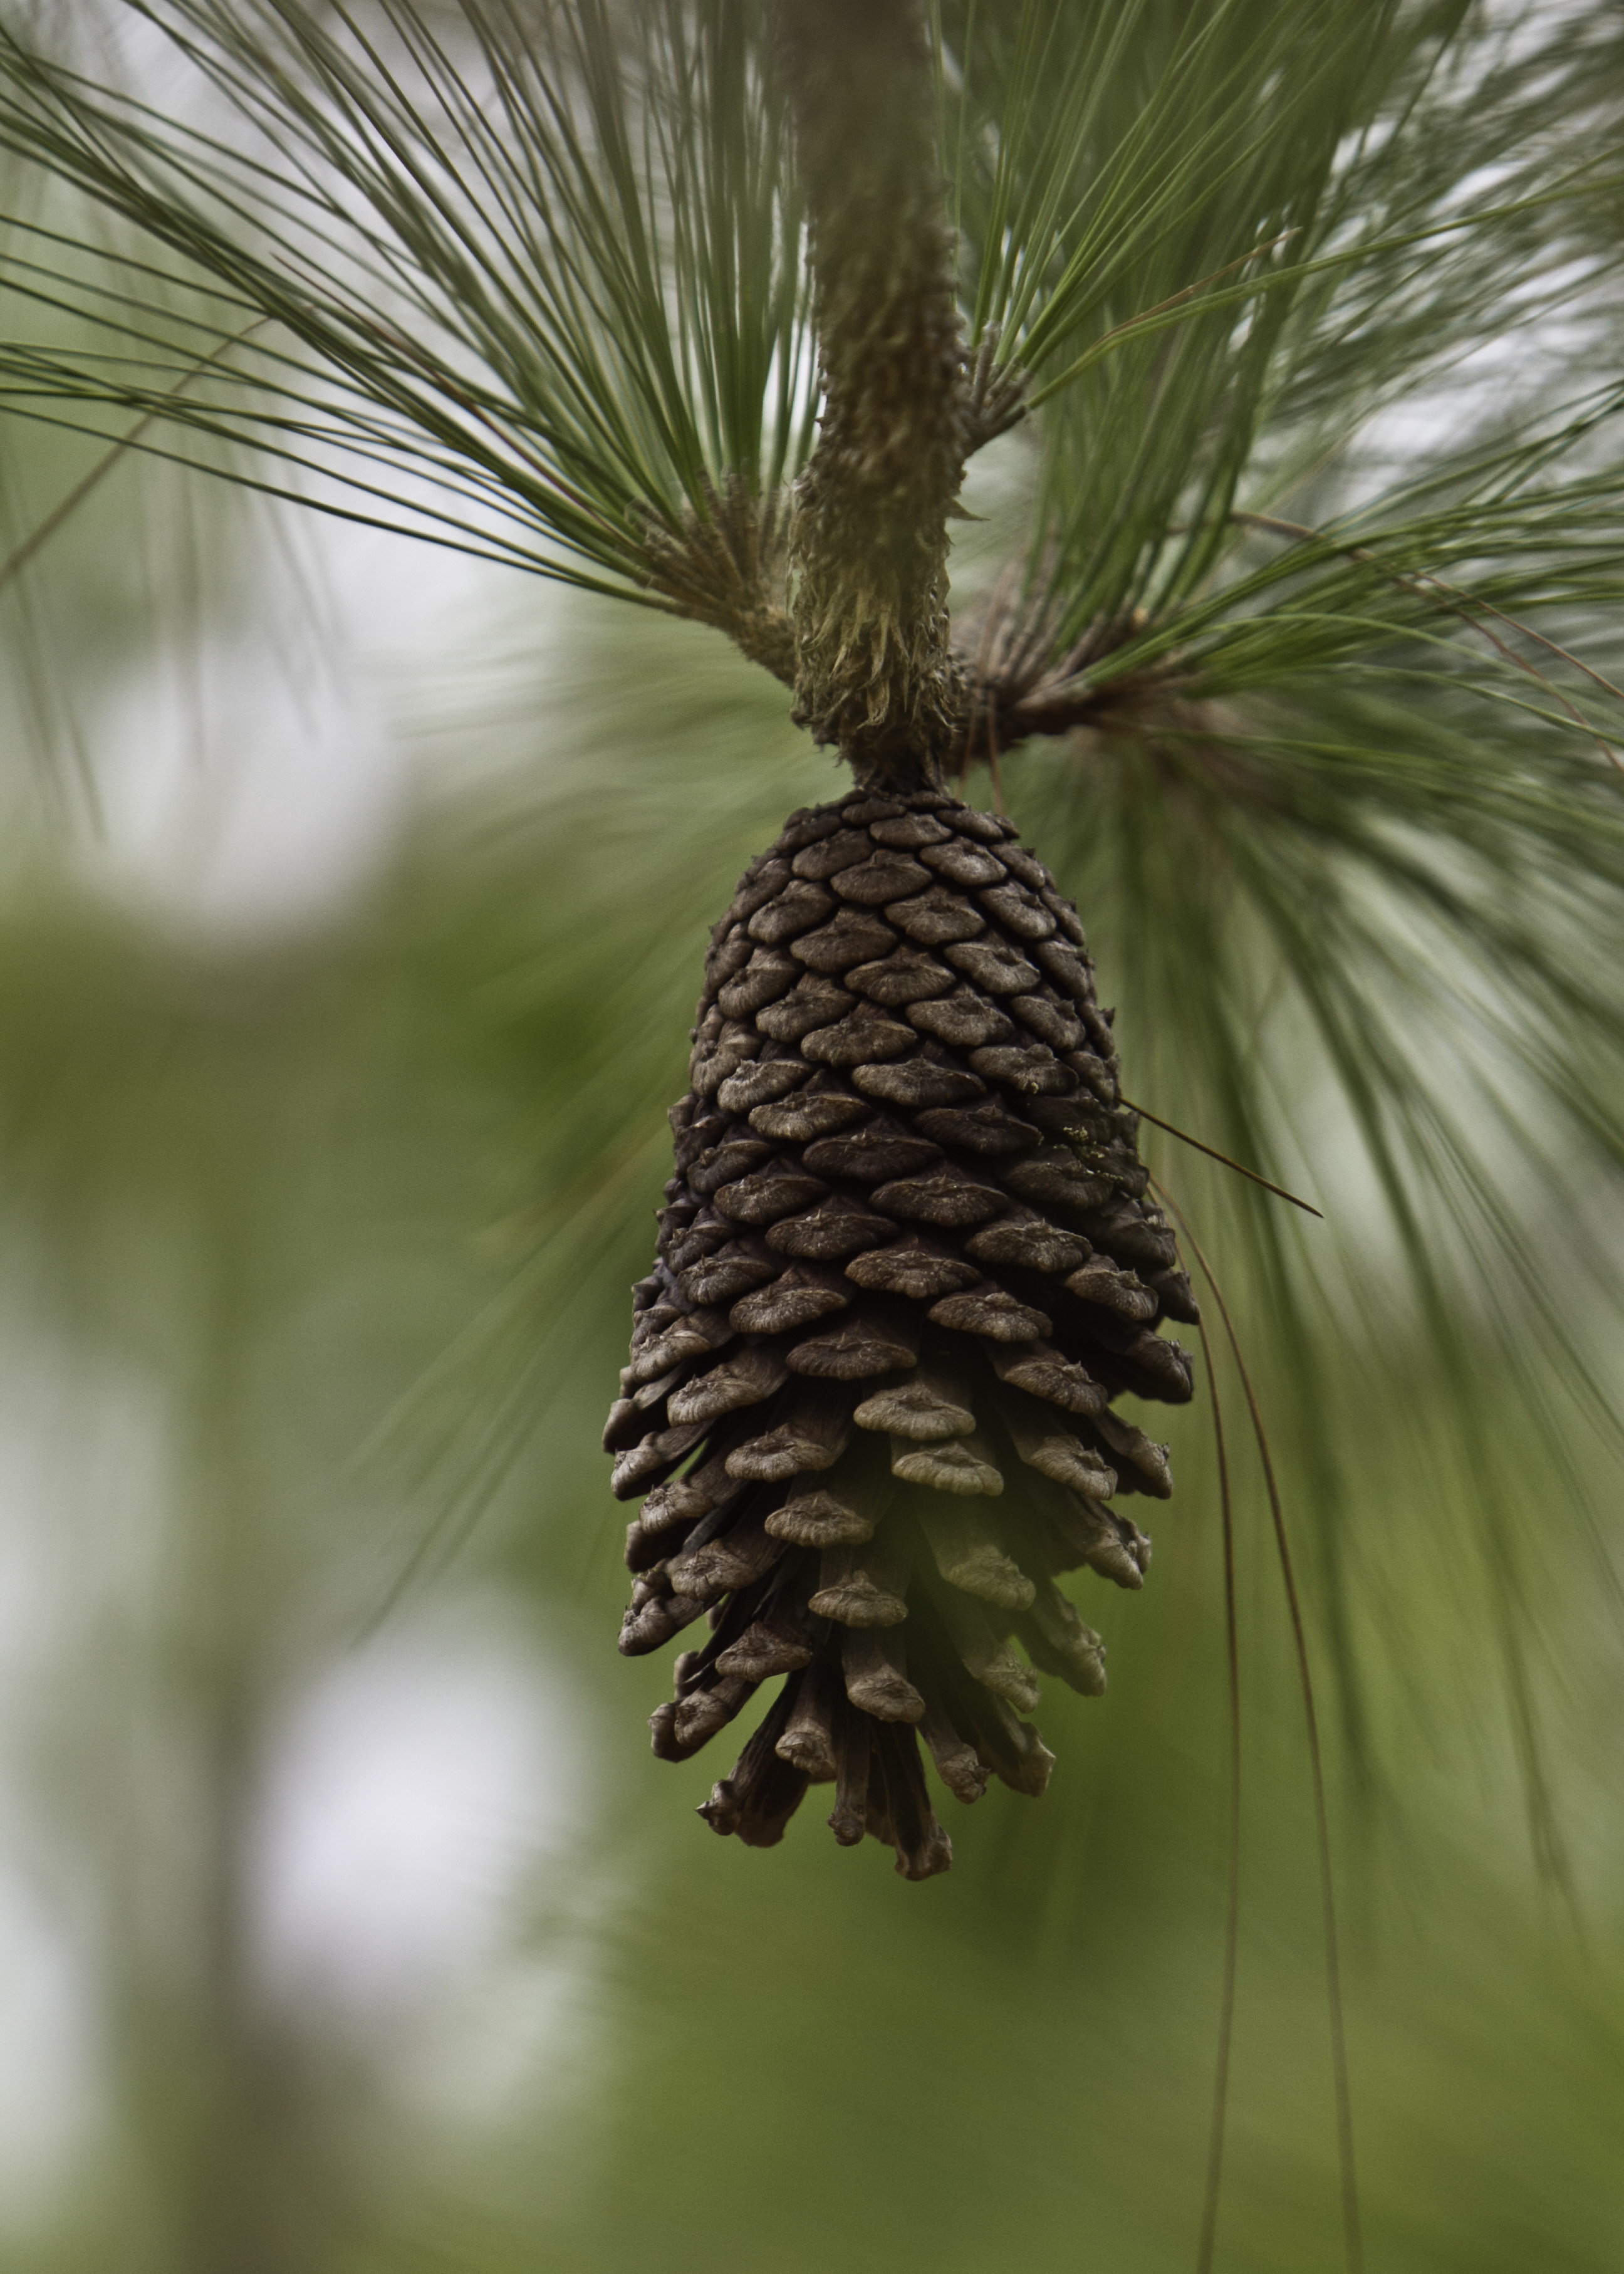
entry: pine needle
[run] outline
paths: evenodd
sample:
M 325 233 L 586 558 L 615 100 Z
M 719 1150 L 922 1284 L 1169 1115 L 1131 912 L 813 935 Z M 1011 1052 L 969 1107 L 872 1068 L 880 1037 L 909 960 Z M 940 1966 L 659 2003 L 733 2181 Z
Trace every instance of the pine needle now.
M 1242 1764 L 1242 1725 L 1233 1502 L 1218 1378 L 1205 1324 L 1198 1323 L 1211 1401 L 1222 1516 L 1229 1765 L 1226 1910 L 1220 2017 L 1207 2174 L 1197 2265 L 1198 2274 L 1212 2274 L 1221 2198 L 1237 1974 L 1240 1894 Z
M 1307 1214 L 1323 1222 L 1323 1213 L 1286 1189 L 1229 1158 L 1227 1155 L 1164 1120 L 1143 1107 L 1124 1097 L 1123 1103 L 1128 1109 L 1190 1147 L 1216 1161 L 1264 1190 L 1288 1201 Z
M 0 591 L 22 572 L 129 452 L 138 447 L 147 432 L 162 414 L 156 409 L 147 413 L 117 440 L 0 564 Z M 265 319 L 258 319 L 222 342 L 181 376 L 171 394 L 178 395 L 229 350 L 259 329 Z
M 1265 1425 L 1231 1314 L 1214 1272 L 1186 1219 L 1165 1188 L 1154 1179 L 1152 1184 L 1175 1218 L 1215 1299 L 1244 1389 L 1265 1478 L 1278 1558 L 1289 1608 L 1311 1759 L 1322 1910 L 1345 2251 L 1349 2274 L 1362 2274 L 1364 2257 L 1342 1985 L 1340 1952 L 1323 1758 L 1306 1634 L 1281 1499 Z

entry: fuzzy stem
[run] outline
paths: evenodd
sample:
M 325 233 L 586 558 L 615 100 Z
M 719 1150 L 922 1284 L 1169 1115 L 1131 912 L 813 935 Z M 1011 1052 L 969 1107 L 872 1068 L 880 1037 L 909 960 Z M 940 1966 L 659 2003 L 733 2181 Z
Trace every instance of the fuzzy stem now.
M 934 143 L 932 88 L 923 23 L 914 0 L 781 0 L 781 48 L 808 213 L 823 394 L 820 440 L 799 487 L 791 538 L 798 658 L 796 716 L 821 742 L 838 744 L 861 782 L 899 787 L 933 783 L 957 729 L 963 697 L 950 656 L 946 598 L 947 518 L 959 490 L 970 438 L 969 393 L 943 183 Z

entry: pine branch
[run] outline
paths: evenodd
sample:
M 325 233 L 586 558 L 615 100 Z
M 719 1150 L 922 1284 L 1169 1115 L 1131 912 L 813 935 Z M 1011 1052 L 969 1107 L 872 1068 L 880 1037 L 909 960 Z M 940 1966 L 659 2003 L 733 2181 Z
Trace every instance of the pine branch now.
M 680 531 L 673 533 L 651 518 L 644 541 L 652 589 L 674 604 L 676 614 L 724 632 L 748 658 L 788 686 L 796 683 L 795 629 L 786 602 L 786 556 L 785 517 L 781 493 L 760 500 L 735 475 L 722 493 L 703 477 L 705 513 L 688 512 Z
M 863 781 L 898 785 L 932 781 L 961 705 L 950 656 L 946 591 L 947 524 L 971 442 L 971 408 L 942 177 L 934 143 L 931 67 L 921 17 L 910 0 L 785 0 L 781 57 L 791 94 L 798 159 L 808 205 L 824 399 L 821 438 L 800 486 L 792 537 L 799 656 L 796 716 L 821 742 L 838 743 Z

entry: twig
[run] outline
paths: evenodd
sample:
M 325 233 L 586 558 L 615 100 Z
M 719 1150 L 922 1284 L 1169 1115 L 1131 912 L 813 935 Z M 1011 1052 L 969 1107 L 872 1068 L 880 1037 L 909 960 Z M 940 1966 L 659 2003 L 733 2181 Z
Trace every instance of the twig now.
M 935 94 L 923 16 L 911 0 L 782 0 L 778 12 L 779 62 L 792 117 L 797 173 L 805 200 L 823 395 L 817 444 L 798 484 L 792 533 L 797 718 L 820 742 L 838 745 L 865 786 L 903 788 L 934 784 L 940 754 L 951 747 L 959 721 L 946 601 L 947 524 L 962 486 L 971 409 L 956 273 L 936 144 Z

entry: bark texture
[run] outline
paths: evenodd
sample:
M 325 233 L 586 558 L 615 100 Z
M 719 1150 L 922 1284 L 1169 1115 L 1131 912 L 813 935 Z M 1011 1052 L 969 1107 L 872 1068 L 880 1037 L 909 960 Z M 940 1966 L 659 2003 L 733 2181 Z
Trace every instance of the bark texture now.
M 862 784 L 877 788 L 936 787 L 937 761 L 954 741 L 962 700 L 950 659 L 946 598 L 947 520 L 960 484 L 974 425 L 943 180 L 936 160 L 929 57 L 922 18 L 911 0 L 784 0 L 780 52 L 795 124 L 797 157 L 808 215 L 823 398 L 820 440 L 800 486 L 791 540 L 797 643 L 796 718 L 822 742 L 839 745 Z

